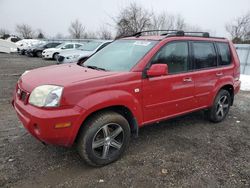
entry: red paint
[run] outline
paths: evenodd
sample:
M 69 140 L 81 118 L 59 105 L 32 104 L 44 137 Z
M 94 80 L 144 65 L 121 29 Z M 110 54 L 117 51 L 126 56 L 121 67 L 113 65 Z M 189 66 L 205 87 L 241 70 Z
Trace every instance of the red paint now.
M 142 74 L 146 66 L 153 56 L 162 46 L 171 41 L 190 40 L 214 41 L 229 42 L 224 39 L 216 39 L 196 37 L 173 37 L 165 38 L 161 36 L 148 37 L 130 38 L 126 40 L 134 39 L 141 40 L 160 40 L 158 44 L 137 63 L 130 72 L 108 72 L 88 69 L 74 65 L 51 66 L 34 70 L 21 77 L 18 83 L 19 87 L 24 91 L 30 94 L 35 87 L 45 84 L 51 84 L 64 86 L 60 107 L 54 108 L 38 108 L 22 101 L 17 93 L 17 88 L 14 94 L 13 105 L 20 119 L 28 131 L 36 138 L 46 143 L 65 146 L 71 146 L 74 142 L 78 132 L 83 123 L 92 113 L 105 108 L 113 106 L 123 106 L 128 108 L 132 113 L 136 119 L 140 127 L 146 124 L 173 117 L 200 109 L 207 108 L 211 106 L 217 93 L 223 86 L 228 85 L 233 86 L 235 95 L 239 91 L 240 83 L 238 79 L 240 74 L 239 61 L 236 53 L 233 44 L 229 41 L 232 57 L 232 64 L 228 66 L 171 75 L 164 74 L 168 66 L 156 65 L 147 71 L 153 77 L 143 78 Z M 55 125 L 60 123 L 71 123 L 72 126 L 66 128 L 56 129 Z

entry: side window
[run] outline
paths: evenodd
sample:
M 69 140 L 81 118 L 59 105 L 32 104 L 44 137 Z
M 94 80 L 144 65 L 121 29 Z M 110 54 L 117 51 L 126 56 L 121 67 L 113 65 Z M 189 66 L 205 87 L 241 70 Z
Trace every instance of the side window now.
M 168 66 L 169 75 L 170 74 L 171 74 L 183 72 L 187 72 L 188 70 L 188 43 L 186 42 L 174 42 L 169 44 L 168 44 L 161 49 L 157 53 L 153 58 L 151 62 L 151 64 L 167 64 Z
M 213 43 L 205 42 L 194 42 L 192 43 L 193 49 L 193 53 L 194 57 L 193 57 L 195 69 L 200 69 L 212 67 L 216 67 L 217 65 L 217 59 L 216 54 Z
M 78 48 L 82 46 L 83 45 L 77 44 L 75 44 L 75 48 Z
M 70 49 L 74 48 L 74 45 L 72 44 L 68 44 L 64 46 L 64 49 Z
M 229 65 L 231 62 L 230 49 L 228 44 L 226 43 L 216 43 L 218 50 L 219 61 L 219 65 Z

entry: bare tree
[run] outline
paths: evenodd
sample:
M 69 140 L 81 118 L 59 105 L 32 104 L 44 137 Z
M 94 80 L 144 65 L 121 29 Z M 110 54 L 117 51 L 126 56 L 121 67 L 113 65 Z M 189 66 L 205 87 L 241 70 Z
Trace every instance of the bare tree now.
M 117 33 L 117 37 L 123 36 L 130 35 L 137 32 L 147 29 L 151 26 L 151 19 L 150 21 L 151 14 L 145 9 L 141 7 L 135 3 L 131 3 L 128 7 L 124 8 L 117 17 L 113 18 L 114 21 L 116 25 Z
M 250 12 L 248 12 L 248 13 L 240 17 L 236 18 L 233 22 L 226 24 L 225 29 L 226 27 L 226 30 L 230 35 L 233 41 L 236 42 L 242 42 L 248 38 L 249 38 L 250 28 Z
M 151 21 L 152 24 L 151 27 L 152 30 L 182 30 L 186 29 L 187 25 L 183 17 L 179 15 L 175 15 L 169 14 L 166 12 L 162 12 L 158 14 L 152 14 Z
M 98 38 L 108 40 L 112 39 L 112 35 L 111 31 L 110 31 L 104 26 L 103 25 L 97 33 L 98 37 Z
M 40 29 L 38 29 L 38 33 L 37 38 L 40 39 L 44 39 L 45 37 L 45 36 L 44 32 Z
M 186 22 L 185 24 L 185 19 L 180 15 L 178 15 L 174 17 L 174 25 L 175 29 L 180 30 L 185 30 L 185 29 L 187 26 Z
M 82 24 L 77 18 L 75 21 L 71 22 L 69 29 L 69 32 L 72 38 L 74 38 L 78 39 L 82 38 L 84 34 L 85 28 Z
M 34 34 L 34 32 L 31 27 L 32 26 L 30 26 L 26 24 L 19 24 L 21 25 L 16 25 L 16 32 L 22 37 L 26 39 L 33 38 Z
M 83 38 L 90 39 L 98 39 L 98 34 L 96 32 L 88 31 L 89 32 L 85 32 L 83 36 Z
M 10 35 L 9 34 L 11 33 L 6 29 L 1 28 L 0 31 L 0 36 Z

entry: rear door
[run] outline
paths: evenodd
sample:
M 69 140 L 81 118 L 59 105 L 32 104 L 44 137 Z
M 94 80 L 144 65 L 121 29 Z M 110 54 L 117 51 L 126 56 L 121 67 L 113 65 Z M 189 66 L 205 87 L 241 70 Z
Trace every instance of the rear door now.
M 216 86 L 218 79 L 223 76 L 223 72 L 218 67 L 217 63 L 217 59 L 216 44 L 212 42 L 202 41 L 193 41 L 192 43 L 191 41 L 192 57 L 193 67 L 194 71 L 194 75 L 195 87 L 194 92 L 197 106 L 195 107 L 200 108 L 206 107 L 211 103 L 213 96 L 213 92 Z
M 188 42 L 184 41 L 178 41 L 169 43 L 162 47 L 151 60 L 151 64 L 162 64 L 166 63 L 168 66 L 168 75 L 161 76 L 157 77 L 146 78 L 142 80 L 143 88 L 143 103 L 144 119 L 144 123 L 148 123 L 183 113 L 189 111 L 193 109 L 195 105 L 194 96 L 194 87 L 193 74 L 190 70 L 189 47 Z

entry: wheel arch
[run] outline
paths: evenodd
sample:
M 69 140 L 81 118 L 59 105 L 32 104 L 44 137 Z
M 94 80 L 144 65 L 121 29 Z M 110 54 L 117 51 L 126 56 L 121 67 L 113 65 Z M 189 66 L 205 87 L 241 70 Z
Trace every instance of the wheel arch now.
M 105 107 L 101 109 L 99 109 L 88 114 L 84 120 L 83 119 L 82 123 L 77 131 L 74 142 L 76 142 L 82 129 L 84 128 L 84 125 L 86 122 L 97 114 L 103 112 L 112 111 L 117 113 L 123 116 L 128 122 L 129 123 L 131 132 L 133 136 L 137 137 L 139 132 L 139 127 L 138 122 L 135 115 L 133 113 L 127 106 L 121 105 L 115 105 L 113 106 Z
M 220 92 L 222 90 L 227 90 L 229 93 L 231 97 L 231 107 L 233 105 L 234 99 L 234 89 L 233 85 L 228 83 L 228 84 L 223 85 L 219 87 L 219 88 L 214 96 L 214 100 L 215 98 L 219 91 Z

